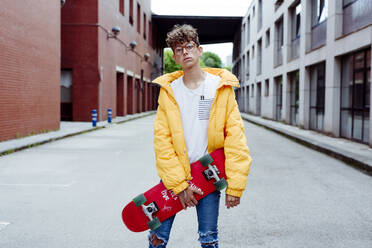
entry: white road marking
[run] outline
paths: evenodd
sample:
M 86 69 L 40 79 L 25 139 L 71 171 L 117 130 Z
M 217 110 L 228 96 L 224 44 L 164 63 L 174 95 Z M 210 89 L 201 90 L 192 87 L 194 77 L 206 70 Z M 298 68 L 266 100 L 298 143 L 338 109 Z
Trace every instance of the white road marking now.
M 71 182 L 67 184 L 20 184 L 4 183 L 0 183 L 0 187 L 2 186 L 19 187 L 59 187 L 66 188 L 71 186 L 77 182 Z
M 6 229 L 4 228 L 10 224 L 11 223 L 5 222 L 0 222 L 0 232 L 2 229 Z

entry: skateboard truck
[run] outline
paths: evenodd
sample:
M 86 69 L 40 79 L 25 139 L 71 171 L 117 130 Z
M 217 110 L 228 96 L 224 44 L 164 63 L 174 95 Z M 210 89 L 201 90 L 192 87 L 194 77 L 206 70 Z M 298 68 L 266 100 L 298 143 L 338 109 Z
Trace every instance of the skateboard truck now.
M 143 212 L 149 220 L 148 225 L 151 230 L 154 230 L 160 227 L 161 223 L 157 217 L 155 217 L 154 219 L 153 214 L 159 211 L 159 209 L 155 202 L 151 202 L 151 203 L 147 205 L 143 204 L 147 201 L 145 196 L 143 195 L 145 194 L 141 194 L 139 195 L 133 199 L 133 201 L 137 207 L 141 206 Z
M 203 174 L 207 181 L 212 180 L 210 179 L 215 179 L 214 185 L 216 188 L 216 189 L 220 191 L 227 187 L 227 183 L 225 179 L 218 176 L 220 173 L 216 165 L 212 165 L 213 161 L 213 159 L 210 154 L 208 154 L 204 156 L 199 160 L 203 167 L 208 167 L 207 169 L 203 171 Z

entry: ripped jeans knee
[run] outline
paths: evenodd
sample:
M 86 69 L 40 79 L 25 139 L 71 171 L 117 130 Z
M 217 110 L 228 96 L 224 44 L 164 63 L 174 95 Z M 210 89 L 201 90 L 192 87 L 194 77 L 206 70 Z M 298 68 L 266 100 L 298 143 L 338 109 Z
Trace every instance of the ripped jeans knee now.
M 150 233 L 149 238 L 149 247 L 152 248 L 165 248 L 167 243 L 164 238 L 159 237 L 154 233 Z
M 199 232 L 199 239 L 202 248 L 218 248 L 218 232 L 216 231 L 210 231 L 206 233 L 203 233 Z

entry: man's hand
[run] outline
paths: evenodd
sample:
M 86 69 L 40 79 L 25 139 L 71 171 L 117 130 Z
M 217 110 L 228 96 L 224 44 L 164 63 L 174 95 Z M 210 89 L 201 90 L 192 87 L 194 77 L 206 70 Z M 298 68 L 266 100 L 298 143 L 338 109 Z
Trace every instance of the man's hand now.
M 226 194 L 226 203 L 225 203 L 227 208 L 229 209 L 230 207 L 234 207 L 240 204 L 240 198 L 238 197 L 233 196 Z
M 192 207 L 196 206 L 198 202 L 197 201 L 194 196 L 194 193 L 196 193 L 200 195 L 203 195 L 203 192 L 199 190 L 193 188 L 189 186 L 188 188 L 178 194 L 178 198 L 179 197 L 183 208 L 185 209 L 188 207 Z

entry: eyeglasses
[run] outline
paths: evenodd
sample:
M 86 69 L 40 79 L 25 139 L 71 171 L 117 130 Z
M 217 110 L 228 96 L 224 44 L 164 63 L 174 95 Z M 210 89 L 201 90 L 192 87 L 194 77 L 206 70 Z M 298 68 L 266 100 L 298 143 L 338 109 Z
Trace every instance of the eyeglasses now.
M 181 55 L 183 53 L 183 49 L 184 49 L 188 52 L 190 52 L 194 49 L 196 45 L 193 43 L 188 43 L 185 45 L 181 45 L 177 46 L 174 50 L 174 53 L 177 55 Z

